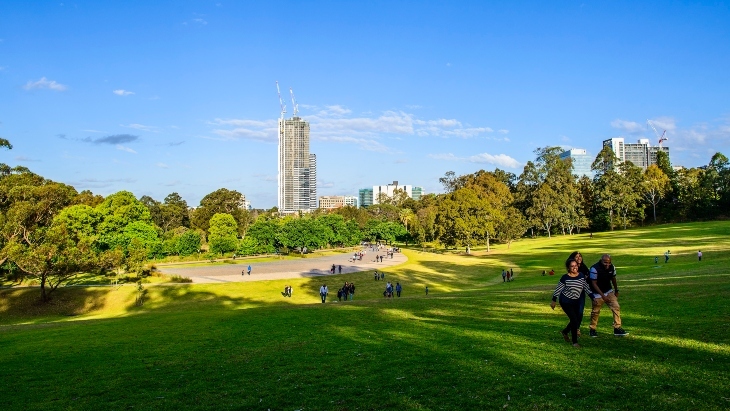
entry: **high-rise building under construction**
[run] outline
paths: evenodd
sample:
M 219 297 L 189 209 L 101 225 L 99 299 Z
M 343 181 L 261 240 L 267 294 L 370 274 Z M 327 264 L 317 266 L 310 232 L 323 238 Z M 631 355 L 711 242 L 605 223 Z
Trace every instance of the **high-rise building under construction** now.
M 278 124 L 278 208 L 280 213 L 287 214 L 295 213 L 299 211 L 306 212 L 317 208 L 316 181 L 316 156 L 310 153 L 310 127 L 308 122 L 295 115 L 289 119 L 280 118 Z

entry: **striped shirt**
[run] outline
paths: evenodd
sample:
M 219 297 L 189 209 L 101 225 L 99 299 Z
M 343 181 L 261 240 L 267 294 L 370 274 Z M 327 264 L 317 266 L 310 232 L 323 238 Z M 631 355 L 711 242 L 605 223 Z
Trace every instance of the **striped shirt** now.
M 557 301 L 558 297 L 562 295 L 564 298 L 577 301 L 580 297 L 582 292 L 584 291 L 589 294 L 592 292 L 587 283 L 584 275 L 579 273 L 578 277 L 571 277 L 567 274 L 564 274 L 560 279 L 553 295 L 552 301 Z

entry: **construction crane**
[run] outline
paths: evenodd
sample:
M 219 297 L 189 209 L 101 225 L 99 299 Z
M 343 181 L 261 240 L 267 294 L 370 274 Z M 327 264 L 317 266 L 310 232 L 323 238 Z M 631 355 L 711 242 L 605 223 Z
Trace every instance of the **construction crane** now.
M 666 131 L 665 129 L 661 135 L 660 136 L 657 130 L 652 123 L 651 120 L 647 120 L 647 124 L 652 128 L 658 140 L 658 144 L 661 148 L 663 142 L 669 140 L 666 136 Z
M 293 115 L 295 118 L 298 114 L 298 106 L 296 103 L 293 91 L 293 90 L 290 86 L 290 92 L 293 108 Z
M 278 81 L 276 81 L 276 85 L 281 109 L 280 118 L 283 119 L 286 112 L 286 107 L 281 96 Z

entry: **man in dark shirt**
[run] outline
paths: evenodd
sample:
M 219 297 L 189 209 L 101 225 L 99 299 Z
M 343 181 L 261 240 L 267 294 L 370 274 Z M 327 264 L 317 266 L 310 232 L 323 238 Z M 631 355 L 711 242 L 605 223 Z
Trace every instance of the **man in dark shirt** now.
M 613 316 L 614 336 L 625 336 L 629 334 L 621 326 L 620 307 L 618 301 L 618 290 L 616 278 L 616 270 L 611 261 L 610 255 L 604 254 L 599 262 L 593 265 L 590 269 L 590 284 L 591 288 L 594 292 L 593 297 L 590 326 L 590 337 L 598 337 L 596 329 L 602 305 L 605 303 L 612 310 Z

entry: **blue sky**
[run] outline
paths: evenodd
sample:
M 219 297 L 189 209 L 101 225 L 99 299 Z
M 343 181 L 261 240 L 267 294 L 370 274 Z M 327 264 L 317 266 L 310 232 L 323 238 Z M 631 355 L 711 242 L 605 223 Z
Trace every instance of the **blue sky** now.
M 519 174 L 535 148 L 548 145 L 583 148 L 596 155 L 604 139 L 621 136 L 630 141 L 645 137 L 656 140 L 645 121 L 651 119 L 668 132 L 672 163 L 691 167 L 707 164 L 716 150 L 730 156 L 730 5 L 719 2 L 456 2 L 346 1 L 256 2 L 202 1 L 136 2 L 10 1 L 0 2 L 0 136 L 13 142 L 14 150 L 0 152 L 0 162 L 25 166 L 45 177 L 105 195 L 124 189 L 161 200 L 169 193 L 178 192 L 193 206 L 206 194 L 221 187 L 242 191 L 257 209 L 276 206 L 276 121 L 280 110 L 274 81 L 279 81 L 291 116 L 290 87 L 294 90 L 301 116 L 311 122 L 311 151 L 318 155 L 318 195 L 357 195 L 356 189 L 396 181 L 439 192 L 438 178 L 451 169 L 459 174 L 498 167 Z

